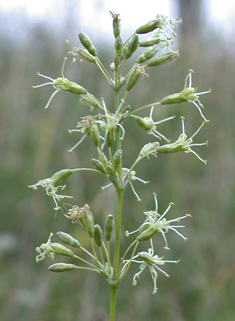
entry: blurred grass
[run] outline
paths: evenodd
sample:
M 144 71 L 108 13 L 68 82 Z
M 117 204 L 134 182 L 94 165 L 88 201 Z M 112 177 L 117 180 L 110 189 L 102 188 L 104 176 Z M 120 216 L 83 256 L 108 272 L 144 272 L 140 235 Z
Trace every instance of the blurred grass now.
M 165 267 L 171 278 L 166 280 L 163 275 L 159 275 L 157 295 L 152 296 L 152 282 L 148 271 L 142 274 L 137 286 L 132 288 L 132 276 L 139 266 L 134 266 L 119 291 L 117 320 L 167 320 L 171 321 L 234 320 L 235 283 L 234 230 L 235 225 L 234 122 L 234 73 L 235 69 L 234 52 L 229 49 L 229 41 L 221 43 L 219 37 L 210 30 L 210 41 L 200 35 L 197 40 L 189 39 L 182 43 L 180 58 L 168 65 L 149 71 L 150 78 L 140 80 L 134 89 L 132 99 L 125 101 L 136 108 L 158 100 L 168 94 L 181 90 L 189 67 L 194 69 L 193 86 L 197 86 L 199 92 L 212 88 L 212 94 L 201 97 L 205 107 L 204 113 L 211 122 L 204 127 L 197 137 L 198 142 L 209 140 L 208 148 L 199 148 L 199 154 L 208 160 L 208 166 L 204 165 L 191 154 L 159 155 L 157 159 L 146 160 L 137 168 L 139 177 L 152 180 L 148 187 L 136 182 L 135 186 L 143 201 L 137 204 L 131 191 L 127 188 L 124 206 L 124 228 L 132 230 L 143 221 L 143 211 L 153 209 L 154 205 L 152 191 L 157 192 L 159 201 L 159 212 L 163 211 L 171 200 L 177 205 L 168 213 L 173 217 L 187 213 L 192 213 L 192 219 L 186 220 L 184 234 L 190 237 L 184 245 L 176 235 L 169 235 L 168 239 L 172 252 L 166 253 L 166 259 L 182 259 L 179 265 Z M 61 35 L 41 25 L 26 24 L 26 29 L 22 29 L 22 40 L 9 35 L 9 17 L 2 17 L 4 22 L 0 34 L 0 79 L 1 97 L 0 120 L 0 184 L 1 196 L 0 261 L 1 274 L 0 285 L 0 315 L 3 320 L 59 320 L 105 320 L 108 307 L 108 286 L 101 277 L 86 272 L 58 274 L 48 273 L 47 268 L 51 263 L 48 258 L 39 264 L 35 262 L 35 247 L 46 241 L 54 223 L 53 203 L 42 190 L 34 192 L 26 187 L 42 178 L 49 177 L 58 169 L 86 166 L 93 154 L 92 144 L 87 140 L 71 154 L 67 152 L 79 139 L 78 134 L 68 135 L 67 129 L 75 128 L 77 120 L 87 114 L 87 108 L 79 103 L 76 95 L 60 92 L 56 95 L 47 111 L 43 109 L 52 91 L 49 87 L 33 90 L 31 86 L 42 82 L 36 75 L 37 71 L 54 78 L 59 77 L 63 59 L 69 49 Z M 109 201 L 114 194 L 112 189 L 102 192 L 99 187 L 106 182 L 92 174 L 77 173 L 68 180 L 67 193 L 74 195 L 74 202 L 81 206 L 88 202 L 97 221 L 102 221 L 108 213 L 114 213 L 113 203 Z M 155 113 L 156 120 L 176 113 L 177 119 L 159 126 L 161 131 L 173 140 L 177 139 L 181 131 L 180 115 L 184 115 L 186 119 L 186 133 L 193 133 L 201 122 L 200 114 L 192 104 L 159 107 Z M 98 97 L 104 96 L 107 106 L 113 103 L 106 84 L 95 67 L 85 62 L 71 66 L 68 61 L 65 69 L 66 77 L 81 84 Z M 124 165 L 128 167 L 138 154 L 140 146 L 147 142 L 150 137 L 134 127 L 132 120 L 127 120 L 130 134 L 123 147 L 129 151 L 124 156 Z M 86 241 L 81 229 L 72 225 L 59 214 L 55 223 L 55 232 L 62 229 Z M 107 67 L 112 62 L 112 53 L 98 46 L 101 59 Z M 71 32 L 67 24 L 64 28 L 64 34 Z

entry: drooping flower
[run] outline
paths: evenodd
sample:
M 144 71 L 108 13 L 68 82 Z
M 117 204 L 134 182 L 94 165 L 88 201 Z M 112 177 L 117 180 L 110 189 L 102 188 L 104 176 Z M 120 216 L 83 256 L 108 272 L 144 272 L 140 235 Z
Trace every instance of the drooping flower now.
M 164 265 L 166 263 L 178 263 L 179 261 L 166 260 L 162 259 L 165 257 L 160 257 L 157 255 L 155 255 L 151 247 L 147 252 L 140 252 L 136 255 L 133 257 L 132 262 L 140 264 L 140 271 L 135 274 L 133 278 L 133 286 L 137 285 L 137 279 L 147 266 L 148 266 L 150 271 L 154 286 L 153 293 L 154 295 L 157 291 L 157 285 L 158 271 L 162 272 L 166 277 L 170 276 L 163 270 L 158 266 L 160 266 Z
M 158 204 L 156 194 L 154 193 L 155 206 L 155 210 L 153 211 L 147 211 L 143 213 L 147 216 L 144 222 L 138 229 L 131 232 L 127 231 L 126 232 L 126 236 L 128 236 L 136 232 L 140 232 L 136 239 L 137 241 L 141 241 L 150 240 L 152 249 L 153 251 L 152 238 L 155 234 L 159 232 L 162 234 L 165 244 L 165 249 L 169 249 L 167 240 L 165 234 L 171 230 L 173 231 L 185 240 L 187 240 L 187 238 L 182 235 L 177 229 L 179 228 L 183 228 L 185 226 L 175 224 L 175 223 L 179 223 L 181 219 L 183 219 L 187 217 L 191 217 L 191 215 L 189 214 L 169 220 L 166 219 L 165 216 L 173 204 L 171 202 L 165 211 L 161 216 L 158 212 Z
M 37 75 L 41 77 L 49 80 L 50 81 L 39 85 L 33 86 L 33 88 L 37 88 L 42 87 L 48 85 L 52 85 L 55 90 L 49 99 L 45 107 L 45 109 L 47 109 L 54 96 L 61 90 L 68 91 L 78 94 L 87 94 L 87 90 L 83 87 L 74 82 L 69 81 L 68 79 L 64 77 L 64 68 L 67 57 L 65 57 L 64 60 L 63 65 L 62 63 L 61 77 L 54 79 L 48 76 L 43 75 L 38 72 Z
M 195 72 L 191 69 L 190 69 L 187 76 L 186 75 L 184 89 L 179 93 L 174 93 L 176 94 L 169 95 L 162 99 L 161 102 L 162 105 L 167 104 L 171 104 L 185 102 L 189 102 L 194 104 L 197 108 L 200 114 L 205 121 L 207 121 L 206 117 L 203 114 L 201 108 L 203 108 L 203 104 L 200 102 L 199 97 L 200 96 L 211 92 L 211 90 L 205 91 L 206 92 L 197 93 L 197 88 L 193 88 L 192 85 L 192 73 L 194 73 Z
M 157 152 L 162 153 L 168 154 L 169 153 L 181 152 L 182 151 L 186 153 L 192 153 L 201 161 L 205 164 L 207 164 L 207 161 L 202 159 L 191 147 L 196 146 L 207 146 L 209 142 L 201 143 L 193 143 L 193 139 L 207 121 L 203 122 L 196 131 L 191 137 L 187 139 L 187 135 L 185 134 L 184 117 L 180 117 L 182 118 L 182 133 L 179 137 L 176 142 L 167 144 L 161 146 L 157 146 L 156 149 Z
M 57 200 L 59 201 L 64 198 L 72 198 L 72 196 L 62 195 L 57 194 L 57 190 L 59 189 L 63 190 L 66 186 L 67 185 L 60 186 L 62 185 L 56 186 L 57 184 L 65 179 L 72 174 L 72 170 L 70 169 L 65 169 L 55 173 L 52 177 L 37 181 L 39 182 L 33 185 L 29 185 L 28 187 L 33 189 L 35 190 L 40 186 L 44 188 L 45 188 L 47 196 L 52 196 L 56 206 L 54 209 L 57 210 L 61 208 L 58 205 Z

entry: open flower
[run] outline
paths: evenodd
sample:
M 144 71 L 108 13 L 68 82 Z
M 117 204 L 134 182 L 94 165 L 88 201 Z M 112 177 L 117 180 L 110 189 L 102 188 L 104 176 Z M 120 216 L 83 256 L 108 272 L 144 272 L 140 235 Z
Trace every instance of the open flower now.
M 166 263 L 177 263 L 180 261 L 163 260 L 163 257 L 160 258 L 158 255 L 154 255 L 154 251 L 150 248 L 147 252 L 140 252 L 135 256 L 133 257 L 132 262 L 139 263 L 140 265 L 140 271 L 135 274 L 133 278 L 133 285 L 137 285 L 137 279 L 147 266 L 148 266 L 150 271 L 154 286 L 153 294 L 157 293 L 157 282 L 158 274 L 157 270 L 161 272 L 166 276 L 169 277 L 169 275 L 158 266 L 160 266 L 164 265 Z
M 141 241 L 150 240 L 151 244 L 152 251 L 153 251 L 152 238 L 156 233 L 160 232 L 162 235 L 165 242 L 165 249 L 169 249 L 167 240 L 165 234 L 170 230 L 172 230 L 181 237 L 185 240 L 187 240 L 187 238 L 182 235 L 177 229 L 179 228 L 183 228 L 184 226 L 175 224 L 175 223 L 179 223 L 181 219 L 183 219 L 187 217 L 191 217 L 191 215 L 189 214 L 169 220 L 166 219 L 165 216 L 173 204 L 171 202 L 165 211 L 161 216 L 158 212 L 158 204 L 156 194 L 154 193 L 155 206 L 155 210 L 153 211 L 148 211 L 143 213 L 147 216 L 144 222 L 138 229 L 131 232 L 127 231 L 126 232 L 126 236 L 128 236 L 136 232 L 140 232 L 136 239 L 137 241 Z
M 190 68 L 188 75 L 186 76 L 184 89 L 181 92 L 166 96 L 165 98 L 161 100 L 161 105 L 167 104 L 171 104 L 185 102 L 189 102 L 194 104 L 197 108 L 200 114 L 205 121 L 207 121 L 201 110 L 202 107 L 203 109 L 203 106 L 199 99 L 199 96 L 205 94 L 210 93 L 211 90 L 205 91 L 206 92 L 197 93 L 197 88 L 193 88 L 192 85 L 192 73 L 194 73 L 195 72 L 191 69 Z
M 36 250 L 39 254 L 36 257 L 36 261 L 37 263 L 45 258 L 46 254 L 52 259 L 54 259 L 54 255 L 55 255 L 54 251 L 51 246 L 51 239 L 53 235 L 53 233 L 50 233 L 48 240 L 46 243 L 41 244 L 41 246 L 36 248 Z
M 39 182 L 33 185 L 29 185 L 28 187 L 33 189 L 35 190 L 40 186 L 46 189 L 46 193 L 48 196 L 52 196 L 56 206 L 54 209 L 57 210 L 61 208 L 58 205 L 57 200 L 59 201 L 64 198 L 72 198 L 72 196 L 62 195 L 57 194 L 57 190 L 59 189 L 63 190 L 66 186 L 67 185 L 60 186 L 62 185 L 56 186 L 59 182 L 60 182 L 67 178 L 68 176 L 72 174 L 72 170 L 70 169 L 65 169 L 55 173 L 52 177 L 37 181 Z
M 182 118 L 182 133 L 179 137 L 176 142 L 167 144 L 161 146 L 157 146 L 156 149 L 157 152 L 162 153 L 168 154 L 169 153 L 181 152 L 182 151 L 186 153 L 192 153 L 201 161 L 205 163 L 203 164 L 207 164 L 207 161 L 202 159 L 191 147 L 196 146 L 207 146 L 209 142 L 201 143 L 193 143 L 193 139 L 200 130 L 204 125 L 205 122 L 202 123 L 196 131 L 191 137 L 187 139 L 187 135 L 185 134 L 184 117 L 180 117 Z
M 45 107 L 45 109 L 47 109 L 54 96 L 61 90 L 68 91 L 78 94 L 86 94 L 87 92 L 87 90 L 81 86 L 74 82 L 69 81 L 68 79 L 64 77 L 64 68 L 67 57 L 65 57 L 64 60 L 63 65 L 62 63 L 61 77 L 55 78 L 57 79 L 52 79 L 51 77 L 43 75 L 38 72 L 37 75 L 43 78 L 50 80 L 51 81 L 39 85 L 33 86 L 33 88 L 37 88 L 42 87 L 48 85 L 52 85 L 54 89 L 56 89 L 49 99 Z
M 168 142 L 170 141 L 162 134 L 158 131 L 157 130 L 157 125 L 166 121 L 173 119 L 176 116 L 169 117 L 160 121 L 153 122 L 152 115 L 154 107 L 153 105 L 151 108 L 149 117 L 144 117 L 144 118 L 137 116 L 131 116 L 135 118 L 139 126 L 144 130 L 148 132 L 148 134 L 152 134 L 155 137 L 159 139 L 163 138 L 165 140 Z

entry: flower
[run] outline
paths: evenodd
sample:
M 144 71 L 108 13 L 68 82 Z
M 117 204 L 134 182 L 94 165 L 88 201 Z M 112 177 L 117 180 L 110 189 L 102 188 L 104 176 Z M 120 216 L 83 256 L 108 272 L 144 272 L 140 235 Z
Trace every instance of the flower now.
M 133 257 L 132 262 L 141 264 L 140 265 L 140 271 L 135 274 L 133 278 L 133 286 L 137 285 L 137 279 L 147 266 L 148 266 L 150 271 L 154 286 L 153 294 L 157 293 L 157 282 L 158 274 L 157 270 L 161 272 L 167 277 L 169 277 L 169 275 L 159 267 L 159 265 L 163 265 L 166 263 L 175 263 L 175 264 L 179 262 L 179 260 L 177 261 L 167 260 L 163 260 L 164 257 L 159 257 L 158 255 L 154 255 L 154 251 L 150 248 L 147 252 L 140 252 L 135 256 Z M 139 258 L 141 260 L 136 260 L 136 258 L 138 259 Z
M 43 84 L 37 85 L 38 86 L 33 86 L 33 88 L 37 88 L 42 87 L 48 85 L 52 85 L 54 89 L 56 89 L 49 99 L 45 107 L 45 109 L 47 109 L 54 96 L 61 90 L 68 91 L 79 94 L 87 94 L 87 90 L 74 82 L 69 81 L 68 79 L 64 77 L 64 68 L 67 57 L 65 57 L 64 60 L 63 65 L 62 63 L 61 77 L 55 78 L 57 79 L 52 79 L 51 77 L 43 75 L 38 72 L 37 75 L 43 78 L 50 80 L 50 81 Z
M 184 88 L 181 92 L 166 96 L 165 98 L 161 100 L 161 105 L 167 104 L 171 104 L 183 102 L 187 102 L 187 101 L 194 104 L 197 108 L 200 114 L 205 121 L 207 121 L 207 120 L 200 109 L 204 107 L 200 101 L 199 98 L 200 95 L 206 94 L 211 92 L 211 90 L 205 91 L 206 92 L 197 93 L 197 88 L 193 88 L 192 85 L 192 73 L 194 73 L 195 72 L 191 69 L 190 69 L 185 79 L 185 84 Z
M 153 252 L 152 238 L 157 232 L 161 233 L 165 242 L 165 249 L 169 249 L 167 240 L 165 234 L 170 230 L 172 230 L 185 240 L 187 240 L 187 238 L 182 235 L 177 229 L 179 228 L 183 228 L 185 226 L 179 225 L 173 225 L 171 224 L 176 222 L 179 223 L 181 219 L 192 216 L 189 214 L 169 220 L 166 219 L 165 216 L 173 204 L 171 202 L 165 211 L 161 216 L 158 212 L 158 204 L 156 195 L 154 192 L 155 207 L 155 211 L 148 211 L 143 213 L 147 216 L 144 222 L 138 229 L 131 232 L 127 231 L 126 230 L 126 234 L 127 238 L 130 234 L 136 233 L 134 232 L 139 232 L 139 234 L 136 239 L 137 241 L 141 241 L 150 240 L 152 250 Z
M 131 116 L 135 118 L 138 124 L 142 129 L 147 131 L 149 135 L 150 134 L 159 139 L 163 138 L 164 139 L 168 142 L 170 141 L 162 134 L 156 130 L 157 126 L 156 125 L 169 120 L 173 119 L 176 116 L 169 117 L 160 121 L 154 122 L 152 118 L 152 115 L 154 107 L 153 105 L 151 108 L 149 117 L 144 117 L 144 118 L 137 116 Z
M 179 137 L 176 142 L 159 146 L 156 147 L 156 151 L 160 153 L 171 153 L 183 151 L 186 153 L 192 153 L 201 161 L 205 163 L 203 164 L 207 164 L 207 161 L 202 159 L 195 151 L 190 148 L 194 146 L 199 146 L 208 145 L 208 142 L 202 143 L 193 143 L 193 138 L 200 130 L 204 125 L 205 123 L 210 121 L 204 121 L 201 125 L 191 137 L 187 139 L 187 135 L 185 134 L 184 117 L 180 117 L 182 118 L 182 133 Z
M 39 187 L 37 186 L 41 186 L 46 189 L 46 193 L 48 196 L 52 196 L 56 206 L 54 209 L 57 210 L 61 208 L 58 205 L 57 200 L 59 201 L 64 198 L 72 198 L 72 196 L 63 195 L 59 195 L 57 194 L 57 190 L 59 189 L 63 190 L 66 186 L 67 185 L 60 186 L 62 185 L 56 186 L 60 181 L 61 181 L 68 177 L 68 176 L 72 174 L 72 170 L 70 169 L 65 169 L 55 173 L 52 177 L 37 181 L 39 182 L 33 185 L 29 185 L 28 187 L 33 189 L 35 190 Z
M 51 238 L 53 235 L 53 233 L 50 233 L 47 243 L 44 243 L 39 246 L 41 247 L 37 247 L 36 250 L 36 251 L 40 254 L 36 256 L 36 261 L 37 263 L 45 258 L 46 254 L 53 260 L 54 258 L 54 253 L 55 255 L 53 248 L 51 246 Z

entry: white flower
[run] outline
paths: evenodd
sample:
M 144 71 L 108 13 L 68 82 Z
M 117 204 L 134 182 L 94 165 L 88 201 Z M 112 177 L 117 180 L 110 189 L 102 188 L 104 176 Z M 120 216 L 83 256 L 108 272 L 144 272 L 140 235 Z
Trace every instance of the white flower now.
M 165 243 L 165 249 L 169 249 L 167 240 L 165 234 L 170 230 L 174 231 L 176 233 L 185 240 L 187 240 L 187 238 L 182 235 L 177 229 L 179 228 L 183 228 L 185 226 L 172 224 L 173 223 L 179 223 L 181 219 L 192 216 L 189 214 L 169 220 L 166 219 L 165 216 L 173 204 L 171 202 L 165 211 L 162 215 L 158 214 L 158 204 L 156 195 L 154 192 L 155 207 L 155 211 L 148 211 L 143 213 L 147 216 L 144 222 L 137 230 L 130 232 L 126 231 L 126 236 L 128 236 L 136 232 L 140 232 L 136 239 L 137 241 L 141 241 L 150 240 L 152 249 L 153 252 L 152 238 L 157 232 L 161 233 L 164 239 Z
M 140 252 L 135 256 L 133 257 L 132 262 L 139 263 L 140 265 L 140 271 L 135 274 L 133 278 L 133 285 L 137 285 L 137 279 L 147 266 L 148 266 L 150 271 L 154 286 L 153 294 L 157 293 L 157 282 L 158 274 L 157 270 L 161 272 L 166 276 L 169 277 L 169 275 L 159 267 L 160 264 L 160 266 L 165 264 L 166 263 L 177 263 L 180 261 L 163 260 L 163 257 L 160 258 L 158 255 L 154 255 L 153 249 L 149 249 L 148 252 Z M 141 260 L 136 260 L 136 259 L 140 259 Z
M 52 259 L 54 259 L 54 253 L 55 255 L 53 248 L 51 246 L 51 238 L 53 235 L 53 233 L 50 233 L 47 243 L 45 243 L 41 244 L 41 246 L 36 248 L 36 251 L 40 254 L 36 256 L 36 261 L 37 263 L 45 258 L 46 254 Z

